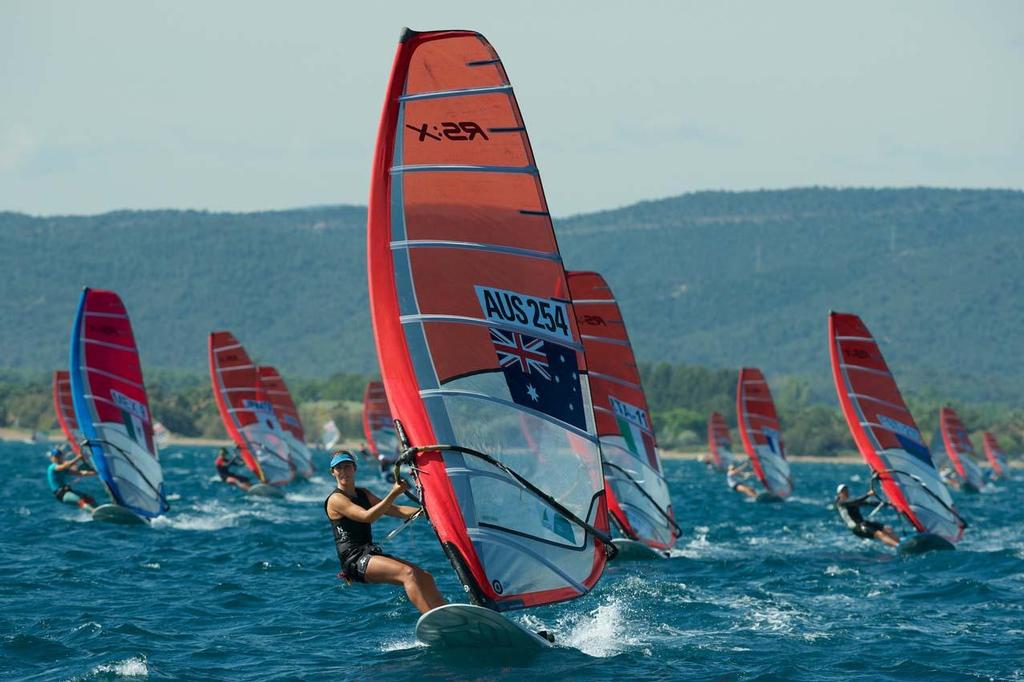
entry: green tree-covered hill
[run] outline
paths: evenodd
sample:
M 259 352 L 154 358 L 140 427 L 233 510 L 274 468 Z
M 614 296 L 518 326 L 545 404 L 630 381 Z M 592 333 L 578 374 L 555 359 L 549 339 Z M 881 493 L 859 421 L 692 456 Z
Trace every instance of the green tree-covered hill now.
M 902 384 L 945 388 L 954 398 L 1018 401 L 1024 370 L 1018 356 L 1024 332 L 1024 192 L 918 189 L 894 190 L 810 190 L 697 193 L 556 221 L 556 228 L 567 268 L 600 270 L 615 288 L 640 359 L 727 368 L 757 364 L 769 374 L 807 376 L 812 394 L 828 399 L 826 315 L 829 308 L 860 313 L 878 337 Z M 67 336 L 82 285 L 117 289 L 130 309 L 146 367 L 205 371 L 207 332 L 220 328 L 232 329 L 259 361 L 274 363 L 287 374 L 315 378 L 339 372 L 373 373 L 376 364 L 368 318 L 365 264 L 365 208 L 327 207 L 240 215 L 189 211 L 123 211 L 88 217 L 38 217 L 0 212 L 0 268 L 0 368 L 47 370 L 66 364 Z

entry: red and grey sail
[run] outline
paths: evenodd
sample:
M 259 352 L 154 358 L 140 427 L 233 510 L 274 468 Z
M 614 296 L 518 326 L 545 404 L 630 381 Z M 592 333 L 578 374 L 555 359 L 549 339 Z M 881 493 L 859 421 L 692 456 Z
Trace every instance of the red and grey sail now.
M 1001 448 L 995 435 L 987 431 L 983 432 L 983 448 L 987 459 L 992 469 L 992 473 L 995 478 L 1001 478 L 1008 474 L 1008 467 L 1006 455 Z
M 635 358 L 618 304 L 604 278 L 595 272 L 568 272 L 568 283 L 586 357 L 595 421 L 603 458 L 609 513 L 624 536 L 658 550 L 669 550 L 681 532 L 675 519 L 646 399 Z
M 145 518 L 155 518 L 169 509 L 165 496 L 162 470 L 153 436 L 153 423 L 134 334 L 125 306 L 115 291 L 86 289 L 82 293 L 72 333 L 69 370 L 70 388 L 78 427 L 86 441 L 89 458 L 115 503 Z
M 942 407 L 940 411 L 940 428 L 947 455 L 962 483 L 967 486 L 979 491 L 984 485 L 984 475 L 976 460 L 976 452 L 965 427 L 955 410 L 950 407 Z
M 786 498 L 792 493 L 793 485 L 789 462 L 786 458 L 783 437 L 774 402 L 768 385 L 761 371 L 756 368 L 741 368 L 737 384 L 737 417 L 738 427 L 745 450 L 751 461 L 755 474 L 767 492 L 780 498 Z
M 920 532 L 935 534 L 955 544 L 962 536 L 965 525 L 956 511 L 946 486 L 942 482 L 915 421 L 906 404 L 874 338 L 859 317 L 851 314 L 831 313 L 829 319 L 830 355 L 833 377 L 842 410 L 861 455 L 877 476 L 888 502 Z
M 291 463 L 287 444 L 282 436 L 272 404 L 265 392 L 256 367 L 244 348 L 230 332 L 217 330 L 209 335 L 209 366 L 213 393 L 225 428 L 236 445 L 243 460 L 262 482 L 274 485 L 284 485 L 294 478 L 294 468 Z
M 734 460 L 735 456 L 732 451 L 732 443 L 729 429 L 723 416 L 717 412 L 713 412 L 709 417 L 707 427 L 707 434 L 709 450 L 716 469 L 724 472 Z
M 384 465 L 393 464 L 398 456 L 399 445 L 387 396 L 383 383 L 378 381 L 370 381 L 364 389 L 363 409 L 362 416 L 364 435 L 373 458 Z
M 288 447 L 290 460 L 294 466 L 297 474 L 307 478 L 313 474 L 313 458 L 312 453 L 306 443 L 304 430 L 300 416 L 287 385 L 276 369 L 270 366 L 259 366 L 257 369 L 264 394 L 271 404 L 283 437 Z
M 393 414 L 402 424 L 412 446 L 456 445 L 417 452 L 415 462 L 425 507 L 439 539 L 473 601 L 503 611 L 572 599 L 590 591 L 604 571 L 608 525 L 601 460 L 586 372 L 587 366 L 551 221 L 524 124 L 500 57 L 482 35 L 467 31 L 405 32 L 398 47 L 382 113 L 371 182 L 368 231 L 369 291 L 379 364 Z
M 76 455 L 81 454 L 81 448 L 80 444 L 82 437 L 74 412 L 69 373 L 64 370 L 56 370 L 53 376 L 52 389 L 55 412 L 60 429 Z

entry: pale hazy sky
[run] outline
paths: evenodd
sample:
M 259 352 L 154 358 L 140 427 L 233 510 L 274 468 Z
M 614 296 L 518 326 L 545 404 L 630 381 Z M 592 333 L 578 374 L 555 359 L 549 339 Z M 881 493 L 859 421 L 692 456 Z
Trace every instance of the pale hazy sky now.
M 703 189 L 748 189 L 805 186 L 887 186 L 1024 187 L 1024 2 L 596 2 L 397 2 L 145 2 L 60 2 L 1 0 L 0 5 L 0 209 L 43 214 L 92 213 L 121 208 L 198 208 L 241 211 L 366 201 L 371 157 L 384 90 L 400 28 L 480 30 L 495 45 L 512 79 L 531 137 L 553 214 L 566 215 Z

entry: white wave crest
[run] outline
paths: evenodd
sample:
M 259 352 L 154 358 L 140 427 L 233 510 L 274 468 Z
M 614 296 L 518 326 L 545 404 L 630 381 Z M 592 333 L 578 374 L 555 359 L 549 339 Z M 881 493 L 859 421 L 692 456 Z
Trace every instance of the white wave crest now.
M 574 648 L 589 656 L 603 658 L 616 655 L 626 650 L 643 646 L 644 642 L 629 633 L 634 633 L 643 629 L 628 626 L 629 607 L 627 602 L 616 597 L 611 597 L 595 609 L 585 614 L 571 614 L 559 619 L 554 631 L 556 645 Z M 526 625 L 533 629 L 545 629 L 534 622 Z
M 149 672 L 147 662 L 144 656 L 139 656 L 107 664 L 102 664 L 94 668 L 92 674 L 114 674 L 121 677 L 148 677 Z

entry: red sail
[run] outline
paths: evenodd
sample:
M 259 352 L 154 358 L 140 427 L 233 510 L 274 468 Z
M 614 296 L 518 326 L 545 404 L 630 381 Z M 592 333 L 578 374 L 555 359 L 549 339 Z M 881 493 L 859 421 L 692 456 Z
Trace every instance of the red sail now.
M 785 499 L 791 494 L 793 487 L 789 464 L 786 459 L 783 438 L 773 399 L 767 383 L 761 371 L 755 368 L 741 368 L 737 385 L 737 415 L 738 427 L 744 446 L 753 466 L 755 474 L 769 493 Z
M 394 427 L 393 420 L 384 385 L 378 381 L 370 381 L 364 390 L 363 411 L 362 415 L 364 435 L 373 457 L 384 464 L 392 464 L 397 457 L 398 442 Z
M 587 360 L 596 425 L 603 455 L 609 510 L 625 536 L 659 550 L 672 548 L 679 533 L 657 448 L 656 438 L 639 372 L 622 315 L 610 288 L 601 275 L 593 272 L 568 272 L 567 277 Z
M 1007 464 L 1005 455 L 1001 449 L 997 439 L 992 433 L 985 431 L 983 434 L 983 446 L 986 457 L 992 467 L 993 473 L 996 478 L 1003 477 L 1007 472 Z
M 53 377 L 52 390 L 56 417 L 62 432 L 76 455 L 82 454 L 80 443 L 82 438 L 74 412 L 73 402 L 71 392 L 69 373 L 63 370 L 55 370 Z
M 224 426 L 239 450 L 243 460 L 262 482 L 277 485 L 287 484 L 294 476 L 294 469 L 290 463 L 287 446 L 275 429 L 276 418 L 272 405 L 264 392 L 256 367 L 243 347 L 229 331 L 217 331 L 209 335 L 209 361 L 212 389 Z
M 146 518 L 158 517 L 168 509 L 164 491 L 162 470 L 153 437 L 153 421 L 132 326 L 123 302 L 114 291 L 85 289 L 82 294 L 72 333 L 69 373 L 76 418 L 83 435 L 88 441 L 92 464 L 116 503 Z
M 949 407 L 942 407 L 940 413 L 940 428 L 947 455 L 963 483 L 977 490 L 981 489 L 984 485 L 984 479 L 983 474 L 975 459 L 976 452 L 964 425 L 955 411 Z
M 283 431 L 289 450 L 290 458 L 298 474 L 308 478 L 313 474 L 312 454 L 306 445 L 304 430 L 299 414 L 287 385 L 276 369 L 270 366 L 259 366 L 257 369 L 264 394 L 271 403 L 279 426 Z
M 717 470 L 725 471 L 732 462 L 734 457 L 732 450 L 731 435 L 724 418 L 720 413 L 714 412 L 709 417 L 707 427 L 708 446 Z
M 449 443 L 484 453 L 526 480 L 545 496 L 529 490 L 502 468 L 477 455 L 448 451 L 422 452 L 415 457 L 426 508 L 441 543 L 473 601 L 498 609 L 520 608 L 571 599 L 591 590 L 603 571 L 606 553 L 583 524 L 607 533 L 602 471 L 586 375 L 587 367 L 549 214 L 523 121 L 501 60 L 482 35 L 467 31 L 405 32 L 397 50 L 383 109 L 371 181 L 368 233 L 369 292 L 379 363 L 393 414 L 401 421 L 413 446 Z
M 964 526 L 953 508 L 953 502 L 934 465 L 928 449 L 873 336 L 858 316 L 831 312 L 829 319 L 829 342 L 832 373 L 842 410 L 861 455 L 879 478 L 887 499 L 920 532 L 935 533 L 954 543 L 961 538 Z

